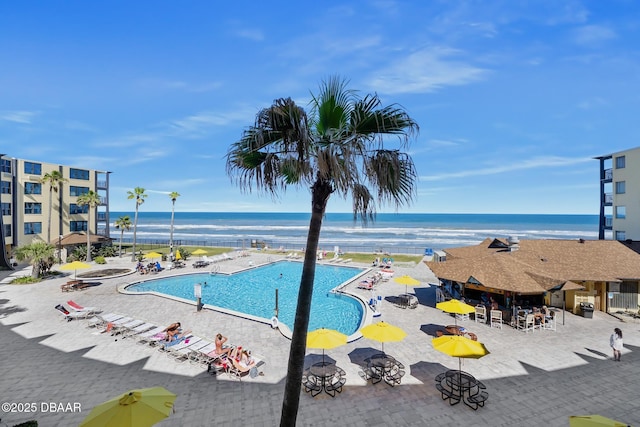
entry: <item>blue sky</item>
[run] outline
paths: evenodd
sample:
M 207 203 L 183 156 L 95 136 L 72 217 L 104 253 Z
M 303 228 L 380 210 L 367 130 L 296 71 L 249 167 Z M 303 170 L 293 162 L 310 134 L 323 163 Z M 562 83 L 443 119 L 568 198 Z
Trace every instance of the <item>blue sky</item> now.
M 349 79 L 351 88 L 379 94 L 384 104 L 400 103 L 418 123 L 421 131 L 410 147 L 420 178 L 415 202 L 400 212 L 539 213 L 599 213 L 598 161 L 591 158 L 640 145 L 637 118 L 640 105 L 640 3 L 631 0 L 591 1 L 394 1 L 256 2 L 243 0 L 232 2 L 105 1 L 24 1 L 0 2 L 0 151 L 10 156 L 112 171 L 110 202 L 113 211 L 133 211 L 133 202 L 126 198 L 127 191 L 139 185 L 150 194 L 142 210 L 170 211 L 169 191 L 178 191 L 177 211 L 310 211 L 309 191 L 291 189 L 279 199 L 240 192 L 225 173 L 225 153 L 254 120 L 256 112 L 280 97 L 291 97 L 305 107 L 322 80 L 336 74 Z M 350 212 L 350 202 L 334 197 L 328 204 L 329 212 Z M 390 212 L 392 208 L 381 206 L 378 212 Z

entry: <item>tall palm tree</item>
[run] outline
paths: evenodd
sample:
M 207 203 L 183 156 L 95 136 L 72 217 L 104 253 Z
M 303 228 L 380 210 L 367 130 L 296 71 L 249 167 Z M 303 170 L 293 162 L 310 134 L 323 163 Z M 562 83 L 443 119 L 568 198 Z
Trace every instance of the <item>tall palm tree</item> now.
M 33 242 L 33 243 L 16 248 L 15 253 L 16 258 L 21 261 L 27 259 L 32 266 L 32 277 L 38 278 L 48 270 L 54 262 L 54 257 L 55 247 L 49 243 L 43 242 Z
M 170 253 L 173 254 L 173 239 L 174 221 L 175 203 L 180 194 L 174 191 L 169 194 L 170 199 L 171 197 L 172 205 L 171 221 L 170 232 Z
M 122 255 L 122 245 L 123 235 L 124 231 L 129 231 L 132 225 L 130 217 L 127 215 L 118 218 L 115 222 L 115 228 L 120 230 L 121 232 L 120 240 L 119 245 L 119 257 L 123 256 Z
M 53 170 L 53 171 L 45 173 L 43 177 L 40 181 L 40 183 L 49 185 L 49 211 L 47 231 L 47 243 L 51 243 L 51 223 L 53 207 L 53 199 L 52 201 L 53 192 L 57 193 L 62 184 L 67 181 L 58 170 Z
M 295 426 L 298 411 L 316 262 L 316 255 L 322 222 L 329 198 L 334 193 L 343 198 L 352 196 L 354 217 L 364 220 L 375 219 L 375 203 L 392 203 L 397 208 L 411 201 L 415 193 L 416 172 L 411 156 L 399 150 L 408 147 L 409 140 L 418 130 L 418 124 L 398 105 L 382 106 L 378 96 L 369 94 L 361 98 L 356 92 L 347 89 L 347 82 L 336 76 L 322 82 L 318 96 L 312 96 L 310 115 L 290 99 L 278 99 L 257 114 L 255 124 L 244 131 L 241 139 L 230 146 L 226 165 L 229 176 L 244 190 L 250 192 L 253 188 L 275 196 L 290 185 L 311 188 L 312 209 L 289 357 L 280 426 Z M 389 136 L 397 136 L 398 140 L 394 148 L 385 148 L 385 143 L 390 144 Z
M 77 204 L 80 206 L 88 206 L 88 217 L 86 234 L 87 236 L 87 254 L 86 261 L 90 263 L 92 259 L 91 252 L 91 214 L 94 209 L 101 204 L 101 199 L 98 193 L 94 192 L 92 189 L 87 192 L 77 197 Z
M 128 199 L 135 199 L 136 203 L 134 219 L 134 229 L 133 238 L 132 257 L 132 261 L 136 261 L 136 240 L 137 228 L 138 214 L 139 206 L 144 203 L 145 199 L 147 195 L 144 188 L 139 187 L 135 187 L 133 191 L 127 191 Z

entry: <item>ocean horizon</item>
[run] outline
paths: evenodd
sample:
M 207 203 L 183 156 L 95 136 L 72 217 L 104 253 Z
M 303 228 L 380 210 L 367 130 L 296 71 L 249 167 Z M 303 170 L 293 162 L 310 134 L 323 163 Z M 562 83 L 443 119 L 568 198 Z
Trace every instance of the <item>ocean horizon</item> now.
M 322 228 L 319 247 L 330 252 L 337 246 L 344 252 L 373 252 L 379 250 L 392 253 L 422 254 L 427 247 L 436 250 L 453 247 L 475 245 L 488 237 L 495 238 L 517 237 L 521 239 L 579 239 L 594 240 L 598 238 L 599 215 L 577 214 L 439 214 L 387 213 L 377 214 L 376 219 L 365 224 L 359 221 L 354 221 L 352 213 L 326 213 Z M 217 212 L 175 212 L 174 225 L 174 245 L 249 247 L 254 243 L 265 242 L 269 247 L 300 251 L 305 246 L 311 213 Z M 140 211 L 138 215 L 137 240 L 142 243 L 168 242 L 171 222 L 171 212 L 148 212 Z M 111 212 L 110 235 L 118 241 L 120 236 L 120 230 L 115 229 L 114 224 L 118 217 L 128 214 L 133 222 L 134 212 Z M 132 229 L 123 235 L 123 241 L 130 242 L 134 233 Z

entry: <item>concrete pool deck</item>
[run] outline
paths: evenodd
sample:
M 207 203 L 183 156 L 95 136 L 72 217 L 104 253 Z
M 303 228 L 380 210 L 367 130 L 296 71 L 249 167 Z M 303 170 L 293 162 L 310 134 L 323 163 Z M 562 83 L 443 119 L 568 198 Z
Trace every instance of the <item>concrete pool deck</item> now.
M 33 418 L 42 426 L 77 426 L 94 406 L 132 388 L 163 386 L 177 394 L 175 413 L 158 426 L 205 426 L 216 425 L 273 426 L 279 422 L 289 340 L 267 325 L 209 310 L 196 313 L 195 306 L 150 295 L 122 295 L 116 289 L 123 282 L 138 280 L 141 276 L 127 276 L 113 279 L 99 279 L 100 284 L 83 291 L 61 293 L 60 286 L 67 278 L 52 279 L 35 285 L 0 285 L 0 330 L 2 369 L 0 396 L 5 403 L 35 402 L 80 403 L 82 412 L 57 412 L 37 410 L 35 414 L 10 412 L 0 413 L 1 421 L 10 425 Z M 297 425 L 455 425 L 500 426 L 523 425 L 567 426 L 569 415 L 598 413 L 633 425 L 640 424 L 639 382 L 634 380 L 640 372 L 640 335 L 638 323 L 625 323 L 598 311 L 591 320 L 567 313 L 555 331 L 519 332 L 505 325 L 502 330 L 471 321 L 458 322 L 477 335 L 492 353 L 481 359 L 463 361 L 463 369 L 486 383 L 490 397 L 485 407 L 475 411 L 462 405 L 449 406 L 434 387 L 434 377 L 445 370 L 458 367 L 458 361 L 432 349 L 429 330 L 452 323 L 452 317 L 434 308 L 435 289 L 418 287 L 410 290 L 421 301 L 417 309 L 402 309 L 384 301 L 381 319 L 404 329 L 409 334 L 403 342 L 386 344 L 384 349 L 408 367 L 401 385 L 392 388 L 383 383 L 373 385 L 360 379 L 358 362 L 380 349 L 380 344 L 363 338 L 325 353 L 347 372 L 347 383 L 343 392 L 335 397 L 302 395 Z M 229 337 L 229 341 L 254 351 L 266 359 L 265 375 L 239 382 L 224 375 L 212 377 L 200 366 L 177 362 L 152 349 L 87 329 L 85 321 L 65 322 L 53 306 L 70 300 L 163 325 L 178 321 L 195 333 L 211 339 L 218 331 Z M 621 363 L 612 362 L 608 340 L 614 326 L 623 329 L 626 348 Z M 278 257 L 254 252 L 250 257 L 219 263 L 221 271 L 229 272 Z M 395 265 L 396 275 L 408 274 L 427 282 L 435 280 L 425 266 Z M 392 280 L 379 284 L 378 293 L 389 300 L 406 290 Z M 108 267 L 132 266 L 129 258 L 110 259 Z M 321 350 L 307 350 L 307 366 L 321 357 Z M 350 284 L 347 288 L 367 300 L 369 293 Z

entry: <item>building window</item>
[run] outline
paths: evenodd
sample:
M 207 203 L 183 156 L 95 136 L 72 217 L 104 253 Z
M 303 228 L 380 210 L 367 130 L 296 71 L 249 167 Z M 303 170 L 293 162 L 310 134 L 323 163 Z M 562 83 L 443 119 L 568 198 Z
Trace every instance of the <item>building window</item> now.
M 11 182 L 9 181 L 0 181 L 0 193 L 3 194 L 11 194 Z
M 89 205 L 85 205 L 81 206 L 74 203 L 70 204 L 70 214 L 87 214 L 89 211 Z
M 7 173 L 11 173 L 11 160 L 7 159 L 1 159 L 0 170 L 2 172 Z
M 624 156 L 620 156 L 615 158 L 616 168 L 618 169 L 625 168 L 626 162 L 626 157 Z
M 615 235 L 616 240 L 621 241 L 627 240 L 626 239 L 626 235 L 625 231 L 617 231 L 616 230 Z
M 84 194 L 88 193 L 89 189 L 88 187 L 70 186 L 70 196 L 80 196 Z
M 24 173 L 27 174 L 37 175 L 41 175 L 41 164 L 39 163 L 27 162 L 25 160 L 24 165 Z
M 12 235 L 12 229 L 10 224 L 4 224 L 4 236 L 7 237 L 11 237 Z
M 626 181 L 620 181 L 616 182 L 616 194 L 624 194 L 626 191 Z
M 1 214 L 6 216 L 11 215 L 11 203 L 7 203 L 3 202 L 1 204 Z
M 24 206 L 24 213 L 27 214 L 41 214 L 42 212 L 42 205 L 43 204 L 39 203 L 26 202 Z
M 87 231 L 87 221 L 70 221 L 70 231 L 73 232 L 83 231 Z
M 41 194 L 41 187 L 42 187 L 40 183 L 36 183 L 26 182 L 25 185 L 25 194 Z
M 70 171 L 70 178 L 75 179 L 85 180 L 89 180 L 89 171 L 80 169 L 71 168 Z
M 25 235 L 38 234 L 42 232 L 42 223 L 40 222 L 25 222 L 24 225 L 24 233 Z
M 616 206 L 616 218 L 622 219 L 626 218 L 626 207 L 624 206 Z

